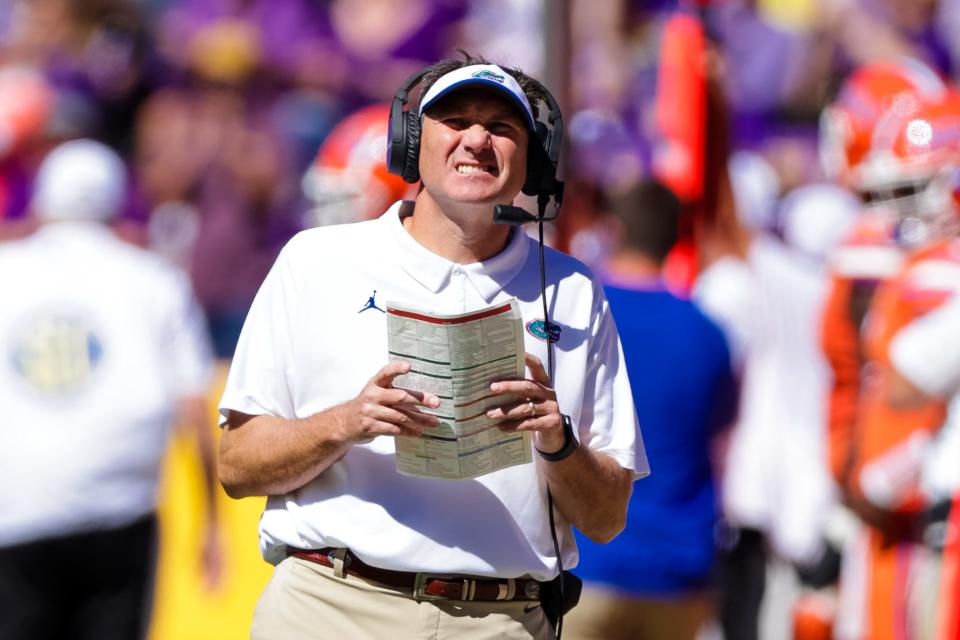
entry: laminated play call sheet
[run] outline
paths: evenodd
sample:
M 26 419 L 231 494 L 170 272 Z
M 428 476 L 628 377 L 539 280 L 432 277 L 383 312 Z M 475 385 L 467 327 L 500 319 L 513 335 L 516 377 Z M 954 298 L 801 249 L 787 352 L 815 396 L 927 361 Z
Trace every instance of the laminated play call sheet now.
M 424 477 L 454 479 L 472 478 L 507 467 L 532 462 L 531 432 L 514 433 L 504 432 L 497 428 L 497 421 L 486 416 L 486 410 L 521 400 L 517 396 L 509 394 L 492 395 L 489 384 L 498 380 L 523 378 L 525 373 L 522 319 L 517 301 L 513 300 L 460 315 L 435 314 L 393 302 L 387 304 L 388 347 L 390 361 L 409 361 L 412 370 L 394 379 L 393 387 L 431 393 L 441 398 L 438 408 L 418 407 L 421 411 L 437 416 L 441 421 L 437 427 L 425 429 L 420 437 L 396 436 L 396 468 L 401 474 Z

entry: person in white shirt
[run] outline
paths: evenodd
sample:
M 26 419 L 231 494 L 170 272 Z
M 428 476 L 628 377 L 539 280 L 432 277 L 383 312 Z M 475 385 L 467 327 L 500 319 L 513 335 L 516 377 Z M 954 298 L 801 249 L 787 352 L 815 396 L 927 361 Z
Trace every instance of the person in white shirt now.
M 215 579 L 219 570 L 213 502 L 215 483 L 211 427 L 205 405 L 212 360 L 205 325 L 186 275 L 157 256 L 120 240 L 105 223 L 121 209 L 126 191 L 126 171 L 121 159 L 107 147 L 90 140 L 75 140 L 57 147 L 42 161 L 31 206 L 42 225 L 31 237 L 0 245 L 0 387 L 5 419 L 0 435 L 0 599 L 0 638 L 31 640 L 68 637 L 135 639 L 146 634 L 155 555 L 158 476 L 167 438 L 174 420 L 197 433 L 207 478 L 207 577 Z
M 528 180 L 528 167 L 544 153 L 536 122 L 539 83 L 522 74 L 468 57 L 465 61 L 446 60 L 424 71 L 419 111 L 401 112 L 411 145 L 402 151 L 408 181 L 423 181 L 414 201 L 398 202 L 377 220 L 303 231 L 285 247 L 258 294 L 246 322 L 220 407 L 224 426 L 219 467 L 222 484 L 232 497 L 269 495 L 260 526 L 261 551 L 277 568 L 254 613 L 253 638 L 322 637 L 379 638 L 554 637 L 544 606 L 560 567 L 573 568 L 577 558 L 571 525 L 598 541 L 610 540 L 622 529 L 633 480 L 648 473 L 618 335 L 600 284 L 581 263 L 570 257 L 547 249 L 546 272 L 549 326 L 543 316 L 536 243 L 519 230 L 493 222 L 493 205 L 510 205 Z M 488 411 L 506 431 L 533 431 L 534 461 L 467 480 L 454 481 L 408 477 L 395 472 L 393 435 L 415 436 L 438 422 L 429 412 L 440 403 L 435 395 L 392 388 L 392 380 L 410 369 L 410 362 L 388 363 L 385 310 L 388 299 L 439 313 L 463 313 L 512 299 L 518 299 L 525 326 L 527 379 L 492 383 L 490 395 L 519 394 L 525 401 L 498 403 Z M 548 490 L 552 496 L 560 558 L 554 548 Z M 555 351 L 554 379 L 547 373 L 548 347 Z
M 818 320 L 828 291 L 824 259 L 854 219 L 857 204 L 849 194 L 830 184 L 802 186 L 788 194 L 779 208 L 785 238 L 783 243 L 765 229 L 751 229 L 739 218 L 741 210 L 727 211 L 717 218 L 717 234 L 725 251 L 700 274 L 692 295 L 706 313 L 723 328 L 742 369 L 740 412 L 725 453 L 722 504 L 728 528 L 720 538 L 722 549 L 719 572 L 722 589 L 721 619 L 724 630 L 731 637 L 760 638 L 773 616 L 761 618 L 768 568 L 778 558 L 787 559 L 805 580 L 831 555 L 825 539 L 836 500 L 825 464 L 825 401 L 829 379 L 827 365 L 818 346 Z

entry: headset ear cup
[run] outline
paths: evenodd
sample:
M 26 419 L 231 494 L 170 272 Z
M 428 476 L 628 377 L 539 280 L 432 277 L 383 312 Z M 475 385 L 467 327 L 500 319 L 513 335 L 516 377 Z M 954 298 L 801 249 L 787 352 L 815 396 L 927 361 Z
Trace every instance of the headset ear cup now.
M 406 144 L 404 165 L 402 176 L 405 181 L 409 183 L 414 183 L 418 182 L 420 178 L 419 171 L 419 158 L 421 131 L 421 124 L 419 116 L 413 112 L 408 112 L 405 114 Z
M 396 97 L 391 107 L 387 142 L 388 146 L 387 155 L 387 169 L 389 173 L 402 177 L 404 173 L 404 164 L 406 160 L 406 145 L 407 140 L 406 125 L 406 119 L 403 109 L 403 102 Z
M 537 121 L 535 135 L 530 136 L 530 142 L 528 146 L 527 169 L 526 179 L 522 189 L 523 193 L 530 196 L 539 195 L 542 191 L 551 189 L 554 170 L 550 163 L 546 150 L 549 136 L 549 131 L 544 123 Z
M 542 161 L 539 157 L 542 153 L 538 143 L 531 141 L 528 145 L 528 153 L 526 167 L 526 178 L 521 190 L 525 195 L 533 196 L 538 194 L 540 183 L 540 172 L 542 168 Z

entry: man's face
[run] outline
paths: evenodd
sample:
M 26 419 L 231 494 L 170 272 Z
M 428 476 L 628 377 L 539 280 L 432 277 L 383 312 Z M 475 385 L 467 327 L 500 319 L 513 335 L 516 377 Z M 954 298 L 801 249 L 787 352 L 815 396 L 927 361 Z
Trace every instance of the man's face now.
M 486 91 L 468 89 L 455 92 L 428 109 L 423 120 L 419 165 L 424 187 L 438 203 L 483 204 L 510 204 L 525 182 L 527 155 L 528 131 L 517 109 L 506 101 Z

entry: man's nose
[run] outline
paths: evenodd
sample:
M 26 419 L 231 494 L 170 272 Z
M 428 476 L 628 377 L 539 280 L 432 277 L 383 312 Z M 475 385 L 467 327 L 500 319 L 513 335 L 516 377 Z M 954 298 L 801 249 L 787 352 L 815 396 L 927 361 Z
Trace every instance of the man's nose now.
M 491 147 L 491 135 L 489 131 L 483 124 L 476 123 L 464 130 L 463 135 L 462 142 L 465 149 L 475 152 Z

